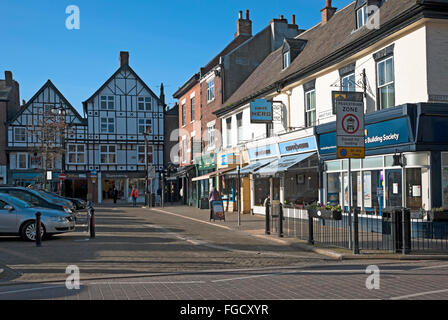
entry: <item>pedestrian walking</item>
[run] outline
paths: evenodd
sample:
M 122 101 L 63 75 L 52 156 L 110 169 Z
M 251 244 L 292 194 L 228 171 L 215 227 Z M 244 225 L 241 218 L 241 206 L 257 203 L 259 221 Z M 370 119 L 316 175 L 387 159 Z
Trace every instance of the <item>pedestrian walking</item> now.
M 221 201 L 222 199 L 220 194 L 218 190 L 214 187 L 213 186 L 209 194 L 209 198 L 210 216 L 210 222 L 213 218 L 213 210 L 212 201 Z
M 117 203 L 118 195 L 118 191 L 116 187 L 114 185 L 113 192 L 113 199 L 115 205 Z
M 135 187 L 132 187 L 131 195 L 130 195 L 133 201 L 133 206 L 136 207 L 136 204 L 138 196 L 139 196 L 138 191 Z

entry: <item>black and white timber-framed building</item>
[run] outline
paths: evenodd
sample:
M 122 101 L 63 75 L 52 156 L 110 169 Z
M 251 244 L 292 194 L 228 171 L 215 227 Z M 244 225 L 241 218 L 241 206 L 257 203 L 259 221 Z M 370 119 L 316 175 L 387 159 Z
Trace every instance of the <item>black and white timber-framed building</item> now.
M 115 186 L 119 193 L 119 200 L 130 201 L 130 194 L 132 186 L 137 187 L 140 196 L 138 202 L 144 202 L 146 174 L 146 160 L 149 167 L 155 167 L 155 178 L 151 180 L 149 187 L 153 194 L 157 194 L 160 187 L 160 174 L 163 169 L 164 135 L 164 104 L 163 84 L 161 88 L 160 98 L 145 84 L 129 65 L 129 52 L 120 52 L 120 68 L 88 99 L 83 104 L 84 113 L 87 118 L 88 128 L 87 144 L 88 148 L 86 169 L 89 177 L 97 177 L 89 180 L 89 194 L 94 202 L 100 203 L 112 198 L 112 191 Z M 147 132 L 147 159 L 145 155 L 146 145 L 144 132 Z
M 64 193 L 70 196 L 85 198 L 87 194 L 87 177 L 86 172 L 87 166 L 87 123 L 49 79 L 27 103 L 23 104 L 13 118 L 8 122 L 7 129 L 8 144 L 6 150 L 8 161 L 8 183 L 24 186 L 33 185 L 42 185 L 45 181 L 53 191 L 57 191 L 60 186 L 59 175 L 64 172 L 68 178 L 64 181 Z M 42 136 L 45 129 L 43 129 L 48 120 L 48 114 L 53 115 L 51 119 L 58 119 L 62 124 L 60 128 L 64 133 L 53 141 L 44 140 Z M 52 145 L 49 151 L 43 152 L 43 143 Z M 55 154 L 50 159 L 49 153 Z M 52 172 L 49 178 L 47 172 Z M 48 162 L 46 158 L 48 154 Z

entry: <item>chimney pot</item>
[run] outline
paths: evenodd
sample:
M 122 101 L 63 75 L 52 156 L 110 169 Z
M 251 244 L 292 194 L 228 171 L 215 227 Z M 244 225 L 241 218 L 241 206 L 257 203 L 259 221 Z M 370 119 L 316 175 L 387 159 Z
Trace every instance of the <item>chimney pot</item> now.
M 11 87 L 13 84 L 13 79 L 12 72 L 10 71 L 5 71 L 5 78 L 6 86 Z
M 26 100 L 24 99 L 22 99 L 22 106 L 26 104 Z
M 280 19 L 284 19 L 284 15 L 280 15 Z
M 237 30 L 235 34 L 234 33 L 234 38 L 235 38 L 242 34 L 252 36 L 252 22 L 249 18 L 249 10 L 246 10 L 246 18 L 248 19 L 243 19 L 242 14 L 244 13 L 241 11 L 239 11 L 239 18 L 237 21 Z
M 292 16 L 292 24 L 295 25 L 296 23 L 296 17 L 294 13 Z
M 333 8 L 332 5 L 332 1 L 330 0 L 326 0 L 326 6 L 325 8 L 321 10 L 322 19 L 321 24 L 324 25 L 333 17 L 337 10 L 337 8 Z
M 123 52 L 120 52 L 120 58 L 119 56 L 120 63 L 120 67 L 122 67 L 124 65 L 129 65 L 129 52 L 125 51 L 121 51 Z

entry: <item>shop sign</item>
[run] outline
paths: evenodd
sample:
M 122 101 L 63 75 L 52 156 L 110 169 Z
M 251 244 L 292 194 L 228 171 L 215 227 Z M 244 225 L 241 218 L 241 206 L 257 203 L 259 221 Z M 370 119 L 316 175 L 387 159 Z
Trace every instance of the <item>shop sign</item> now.
M 367 150 L 380 147 L 384 147 L 403 144 L 409 142 L 409 135 L 407 118 L 399 118 L 378 123 L 367 125 L 364 132 L 365 147 Z M 336 132 L 325 133 L 319 136 L 319 150 L 320 154 L 327 154 L 336 153 L 337 150 L 336 145 Z
M 258 99 L 253 101 L 250 104 L 250 115 L 251 123 L 272 123 L 273 119 L 273 103 L 264 99 Z
M 251 149 L 248 150 L 250 160 L 262 159 L 263 158 L 275 157 L 277 156 L 277 152 L 276 145 L 268 145 L 266 146 L 258 147 Z
M 228 154 L 223 154 L 219 157 L 221 158 L 220 165 L 222 166 L 226 166 L 231 165 L 238 164 L 238 155 L 235 155 L 235 153 L 232 153 Z
M 200 156 L 195 159 L 195 162 L 198 166 L 198 170 L 208 170 L 216 168 L 216 155 L 215 153 L 211 153 L 209 154 L 205 154 Z
M 292 141 L 285 142 L 279 144 L 280 154 L 281 155 L 286 155 L 298 153 L 303 153 L 317 150 L 317 146 L 316 141 L 314 136 L 303 139 L 300 139 Z
M 337 157 L 341 159 L 352 158 L 365 158 L 365 145 L 364 122 L 364 98 L 363 93 L 355 92 L 345 92 L 333 91 L 333 97 L 336 113 L 336 125 L 337 129 L 336 133 L 337 139 Z

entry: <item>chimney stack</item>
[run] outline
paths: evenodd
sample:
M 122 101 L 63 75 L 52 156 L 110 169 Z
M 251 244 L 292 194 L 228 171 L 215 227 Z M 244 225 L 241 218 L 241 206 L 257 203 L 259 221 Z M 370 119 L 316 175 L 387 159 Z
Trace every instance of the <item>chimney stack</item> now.
M 326 6 L 325 8 L 321 10 L 322 20 L 321 24 L 324 25 L 331 19 L 336 12 L 337 10 L 337 8 L 332 7 L 332 1 L 330 0 L 326 0 Z
M 12 87 L 13 85 L 13 79 L 12 72 L 10 71 L 5 71 L 5 83 L 7 87 Z
M 26 100 L 24 99 L 22 99 L 22 105 L 23 107 L 26 103 Z
M 124 65 L 129 65 L 129 52 L 123 51 L 121 52 L 120 53 L 119 59 L 120 63 L 120 67 L 122 67 Z
M 249 15 L 249 10 L 246 10 L 246 19 L 243 19 L 243 12 L 239 10 L 239 18 L 237 22 L 237 31 L 234 35 L 234 39 L 240 35 L 252 36 L 252 22 Z
M 160 92 L 160 99 L 163 105 L 164 107 L 165 105 L 165 100 L 164 87 L 163 83 L 161 83 Z

